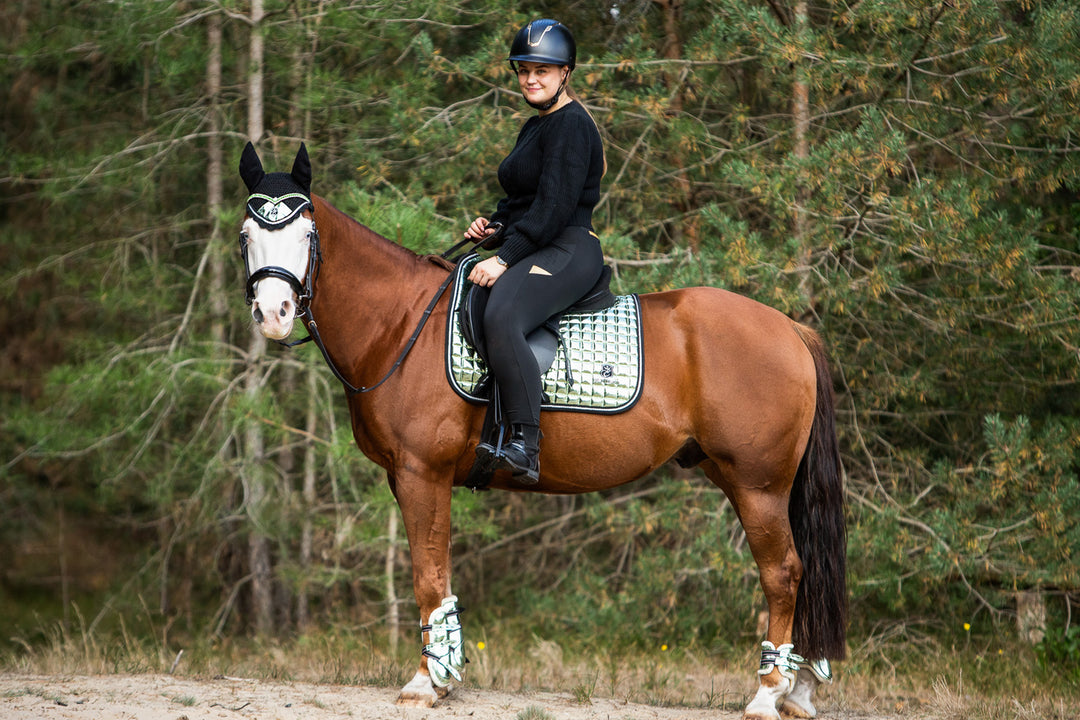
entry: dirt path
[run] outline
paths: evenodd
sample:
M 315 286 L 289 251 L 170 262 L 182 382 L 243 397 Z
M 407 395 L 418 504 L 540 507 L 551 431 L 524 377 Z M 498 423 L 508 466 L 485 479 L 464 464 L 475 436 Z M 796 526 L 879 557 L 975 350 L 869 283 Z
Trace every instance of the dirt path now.
M 343 718 L 363 718 L 367 720 L 433 720 L 459 718 L 474 720 L 514 720 L 532 707 L 528 720 L 738 720 L 741 713 L 715 709 L 658 707 L 596 698 L 583 704 L 570 695 L 554 693 L 512 693 L 459 688 L 432 710 L 396 707 L 397 689 L 223 678 L 201 680 L 163 675 L 57 676 L 0 674 L 0 719 L 5 720 L 38 720 L 42 718 L 61 720 L 339 720 Z M 822 720 L 884 720 L 896 715 L 866 714 L 822 708 Z

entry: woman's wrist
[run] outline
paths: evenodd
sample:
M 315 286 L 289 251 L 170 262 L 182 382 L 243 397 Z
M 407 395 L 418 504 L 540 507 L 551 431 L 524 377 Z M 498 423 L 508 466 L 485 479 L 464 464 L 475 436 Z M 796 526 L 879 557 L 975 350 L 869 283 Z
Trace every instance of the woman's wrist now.
M 504 268 L 509 267 L 509 264 L 504 259 L 497 255 L 495 255 L 494 258 L 497 264 Z

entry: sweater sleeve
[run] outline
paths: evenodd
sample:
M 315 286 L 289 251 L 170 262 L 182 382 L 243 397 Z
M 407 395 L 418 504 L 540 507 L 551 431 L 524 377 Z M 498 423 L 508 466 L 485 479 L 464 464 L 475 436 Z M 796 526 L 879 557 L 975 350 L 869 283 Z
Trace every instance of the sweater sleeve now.
M 568 114 L 558 118 L 561 122 L 550 123 L 545 127 L 542 142 L 543 159 L 540 179 L 536 195 L 527 211 L 505 232 L 502 246 L 498 253 L 499 257 L 511 265 L 549 243 L 561 233 L 578 205 L 587 177 L 592 147 L 590 129 L 581 122 L 580 116 Z

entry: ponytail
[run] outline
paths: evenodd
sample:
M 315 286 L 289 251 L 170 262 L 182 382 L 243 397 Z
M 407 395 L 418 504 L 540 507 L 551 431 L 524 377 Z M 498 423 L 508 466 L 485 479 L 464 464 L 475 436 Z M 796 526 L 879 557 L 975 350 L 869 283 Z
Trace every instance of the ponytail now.
M 599 126 L 594 117 L 585 105 L 578 93 L 571 88 L 569 84 L 569 77 L 568 77 L 565 91 L 570 99 L 577 102 L 582 107 L 593 122 L 597 129 L 598 134 L 600 134 Z M 601 148 L 603 160 L 603 174 L 606 175 L 608 167 L 606 156 L 603 146 L 602 134 L 601 137 Z

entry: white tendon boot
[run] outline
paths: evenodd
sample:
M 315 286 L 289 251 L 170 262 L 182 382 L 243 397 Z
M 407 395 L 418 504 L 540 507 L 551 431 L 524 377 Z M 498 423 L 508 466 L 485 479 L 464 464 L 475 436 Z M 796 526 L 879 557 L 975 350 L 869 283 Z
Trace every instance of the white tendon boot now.
M 462 646 L 463 641 L 461 625 L 459 619 L 460 610 L 456 606 L 457 596 L 451 595 L 443 600 L 441 605 L 431 613 L 428 624 L 421 626 L 422 632 L 429 633 L 429 641 L 421 652 L 428 660 L 428 670 L 433 684 L 440 688 L 448 686 L 452 679 L 462 681 L 461 671 L 467 661 L 464 657 Z
M 781 681 L 775 686 L 762 685 L 746 709 L 744 717 L 753 718 L 778 718 L 777 707 L 781 709 L 785 715 L 800 718 L 816 718 L 817 712 L 812 701 L 813 694 L 820 683 L 832 681 L 831 670 L 828 660 L 822 659 L 810 662 L 794 652 L 792 644 L 784 644 L 777 648 L 770 642 L 762 642 L 762 656 L 759 674 L 763 676 L 772 673 L 774 669 L 781 675 Z
M 780 682 L 772 686 L 761 684 L 757 692 L 744 711 L 744 717 L 756 720 L 770 720 L 779 717 L 777 707 L 793 688 L 798 665 L 791 658 L 792 644 L 784 644 L 777 648 L 770 641 L 763 641 L 762 646 L 762 655 L 758 675 L 763 676 L 771 674 L 775 668 L 780 673 Z

